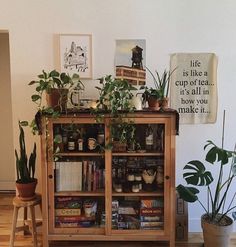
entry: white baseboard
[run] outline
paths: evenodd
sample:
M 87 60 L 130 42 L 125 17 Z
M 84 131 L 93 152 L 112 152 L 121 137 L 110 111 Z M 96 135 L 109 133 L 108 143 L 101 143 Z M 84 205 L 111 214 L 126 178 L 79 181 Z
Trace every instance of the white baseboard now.
M 15 183 L 15 181 L 0 181 L 0 192 L 1 190 L 3 191 L 7 191 L 16 190 Z

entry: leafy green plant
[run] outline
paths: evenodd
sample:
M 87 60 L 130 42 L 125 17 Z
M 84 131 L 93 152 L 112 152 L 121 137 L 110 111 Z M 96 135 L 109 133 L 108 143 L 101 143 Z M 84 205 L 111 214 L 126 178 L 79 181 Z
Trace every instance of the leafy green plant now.
M 140 89 L 144 89 L 143 98 L 146 100 L 148 100 L 148 98 L 152 97 L 156 99 L 162 99 L 168 97 L 169 92 L 169 88 L 170 80 L 171 76 L 176 69 L 175 69 L 171 71 L 163 70 L 165 71 L 161 74 L 156 70 L 155 69 L 155 74 L 148 68 L 146 66 L 146 68 L 152 76 L 154 84 L 154 89 L 153 87 L 141 86 Z
M 124 121 L 120 122 L 114 122 L 111 126 L 111 132 L 112 138 L 116 141 L 118 141 L 122 143 L 129 142 L 134 142 L 135 138 L 135 136 L 136 126 L 132 123 L 134 122 L 127 122 Z
M 104 114 L 108 114 L 112 117 L 111 126 L 110 124 L 111 132 L 111 142 L 107 145 L 110 149 L 112 140 L 115 140 L 123 143 L 130 139 L 131 129 L 133 129 L 132 120 L 124 121 L 124 119 L 127 115 L 127 113 L 133 112 L 134 108 L 131 102 L 132 97 L 134 96 L 133 92 L 138 89 L 134 88 L 127 80 L 114 79 L 111 75 L 107 75 L 107 76 L 100 78 L 99 81 L 101 85 L 100 87 L 96 87 L 99 91 L 99 98 L 98 102 L 97 107 L 94 111 L 94 113 L 98 122 L 103 118 Z
M 107 75 L 107 76 L 100 78 L 99 81 L 101 85 L 100 87 L 96 87 L 99 91 L 99 98 L 97 106 L 97 110 L 103 110 L 108 112 L 113 116 L 117 116 L 120 110 L 121 111 L 125 111 L 130 112 L 134 110 L 134 109 L 130 102 L 133 96 L 133 91 L 137 89 L 131 85 L 127 80 L 114 79 L 111 75 Z
M 20 150 L 18 155 L 17 149 L 16 151 L 15 149 L 16 164 L 17 178 L 17 182 L 20 183 L 30 183 L 34 181 L 35 180 L 34 175 L 35 175 L 36 155 L 36 143 L 34 143 L 33 151 L 30 155 L 29 159 L 28 160 L 26 149 L 25 140 L 25 136 L 24 132 L 23 127 L 28 125 L 28 122 L 24 121 L 19 121 L 19 124 L 18 122 L 20 132 L 19 139 Z
M 63 89 L 68 91 L 74 87 L 78 90 L 84 90 L 84 85 L 80 79 L 80 76 L 77 74 L 73 74 L 72 77 L 70 75 L 63 72 L 61 73 L 55 70 L 49 72 L 45 72 L 44 69 L 41 74 L 37 75 L 38 79 L 30 82 L 29 85 L 34 85 L 36 92 L 31 96 L 31 100 L 37 105 L 37 112 L 35 117 L 31 123 L 31 127 L 34 134 L 38 132 L 40 133 L 40 116 L 44 113 L 52 115 L 54 117 L 58 117 L 60 114 L 60 110 L 54 108 L 50 106 L 43 105 L 43 97 L 47 94 L 51 94 L 53 89 L 59 89 L 60 98 L 59 102 L 62 102 L 61 98 L 66 97 L 66 101 L 68 96 L 68 95 L 64 93 Z M 61 106 L 58 107 L 61 109 Z
M 206 145 L 204 146 L 204 150 L 208 150 L 205 159 L 210 165 L 216 169 L 215 165 L 218 164 L 219 166 L 219 171 L 218 176 L 215 177 L 211 172 L 212 171 L 206 169 L 206 165 L 198 160 L 193 160 L 189 162 L 183 169 L 185 170 L 183 177 L 188 185 L 194 185 L 190 186 L 185 186 L 181 184 L 177 186 L 177 190 L 181 198 L 186 201 L 192 203 L 198 201 L 203 208 L 208 217 L 209 221 L 219 224 L 223 221 L 225 216 L 229 213 L 236 208 L 235 202 L 236 192 L 234 192 L 232 198 L 228 198 L 230 189 L 233 185 L 236 175 L 236 152 L 226 150 L 215 145 L 212 141 L 208 140 Z M 206 187 L 207 191 L 207 204 L 205 207 L 199 199 L 197 194 L 200 192 L 197 187 L 192 187 L 195 186 Z M 230 164 L 230 169 L 227 175 L 225 170 L 226 170 Z M 216 183 L 213 181 L 216 180 Z
M 50 72 L 45 72 L 43 69 L 42 74 L 37 75 L 38 79 L 39 80 L 34 80 L 29 83 L 29 85 L 35 85 L 36 94 L 32 94 L 31 98 L 33 102 L 37 103 L 39 109 L 42 105 L 42 100 L 44 91 L 45 92 L 49 94 L 51 93 L 51 90 L 55 88 L 60 89 L 72 89 L 70 88 L 75 87 L 79 90 L 83 90 L 84 86 L 80 79 L 80 76 L 77 74 L 73 74 L 72 78 L 69 74 L 64 73 L 60 73 L 55 70 L 53 70 Z

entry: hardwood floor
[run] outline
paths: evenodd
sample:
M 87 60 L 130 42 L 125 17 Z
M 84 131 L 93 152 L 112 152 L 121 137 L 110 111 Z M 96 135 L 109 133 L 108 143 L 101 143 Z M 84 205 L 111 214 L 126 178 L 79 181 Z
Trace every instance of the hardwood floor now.
M 0 247 L 4 247 L 9 246 L 9 242 L 11 230 L 12 218 L 13 211 L 12 200 L 15 195 L 3 194 L 0 193 Z M 88 247 L 92 246 L 97 247 L 121 247 L 119 246 L 126 247 L 143 247 L 147 246 L 152 247 L 160 247 L 169 246 L 165 244 L 160 244 L 156 242 L 97 242 L 55 242 L 49 247 L 60 247 L 64 246 L 77 247 Z M 198 247 L 203 246 L 202 234 L 189 234 L 189 238 L 188 242 L 180 242 L 176 243 L 176 247 Z M 32 239 L 30 234 L 25 236 L 21 233 L 17 233 L 15 240 L 15 247 L 32 247 Z M 41 237 L 40 228 L 38 228 L 39 233 L 38 236 L 39 242 L 39 246 L 42 247 L 41 241 Z M 230 247 L 236 247 L 236 238 L 232 239 Z

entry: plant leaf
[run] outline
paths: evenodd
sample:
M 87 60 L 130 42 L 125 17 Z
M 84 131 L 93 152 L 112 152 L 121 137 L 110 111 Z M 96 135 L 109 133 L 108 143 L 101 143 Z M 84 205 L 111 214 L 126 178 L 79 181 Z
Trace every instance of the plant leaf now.
M 179 194 L 180 198 L 184 200 L 185 201 L 192 203 L 198 200 L 198 198 L 196 194 L 200 193 L 199 192 L 199 190 L 194 187 L 187 187 L 180 184 L 181 185 L 178 185 L 176 189 Z
M 189 170 L 189 171 L 184 173 L 183 176 L 187 183 L 188 184 L 190 184 L 200 186 L 204 186 L 208 185 L 214 180 L 210 171 L 206 171 L 203 163 L 197 160 L 195 160 L 188 162 L 188 163 L 184 168 L 184 170 Z
M 31 98 L 33 102 L 34 102 L 40 99 L 41 98 L 40 95 L 32 95 Z
M 209 146 L 212 146 L 208 152 L 207 152 L 205 160 L 212 164 L 217 161 L 222 163 L 223 165 L 228 163 L 229 162 L 229 158 L 232 157 L 232 152 L 230 151 L 225 150 L 216 146 L 212 141 L 206 141 L 209 142 L 205 145 L 204 149 Z

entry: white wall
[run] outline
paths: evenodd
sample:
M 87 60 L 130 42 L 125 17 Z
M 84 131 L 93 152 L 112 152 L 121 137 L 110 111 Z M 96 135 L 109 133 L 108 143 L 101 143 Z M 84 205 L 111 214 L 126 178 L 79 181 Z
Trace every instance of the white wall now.
M 227 110 L 225 147 L 232 150 L 236 137 L 235 128 L 236 124 L 235 109 L 236 73 L 235 69 L 236 59 L 236 33 L 235 29 L 236 23 L 236 17 L 235 12 L 236 4 L 234 0 L 221 1 L 217 0 L 121 0 L 43 0 L 39 1 L 25 0 L 18 1 L 8 0 L 0 0 L 1 12 L 0 21 L 2 29 L 8 29 L 10 34 L 12 85 L 14 135 L 16 144 L 18 135 L 16 126 L 18 119 L 32 119 L 35 108 L 29 99 L 33 89 L 26 85 L 43 69 L 50 70 L 57 66 L 56 34 L 63 33 L 91 33 L 93 37 L 93 66 L 94 78 L 113 73 L 115 41 L 117 39 L 130 39 L 137 38 L 146 39 L 147 51 L 146 63 L 149 68 L 161 70 L 169 66 L 169 54 L 177 52 L 213 52 L 217 54 L 219 60 L 218 69 L 218 86 L 219 98 L 217 123 L 209 125 L 180 125 L 180 134 L 177 138 L 177 184 L 181 181 L 182 168 L 186 162 L 192 159 L 198 159 L 203 157 L 203 146 L 208 138 L 220 143 L 221 136 L 221 122 L 223 109 Z M 198 205 L 191 205 L 189 210 L 190 222 L 190 231 L 200 231 L 199 218 L 202 212 Z M 85 83 L 90 96 L 95 96 L 94 81 L 89 80 Z

